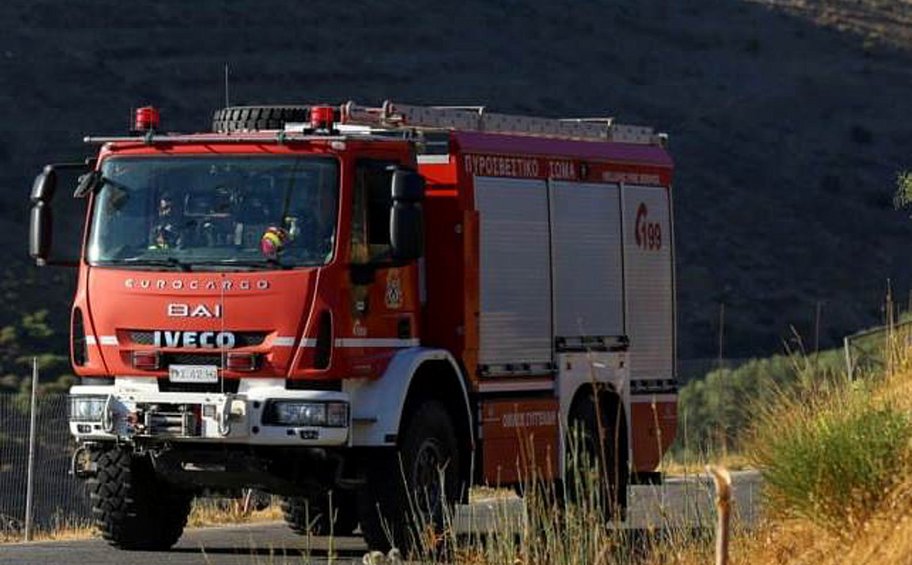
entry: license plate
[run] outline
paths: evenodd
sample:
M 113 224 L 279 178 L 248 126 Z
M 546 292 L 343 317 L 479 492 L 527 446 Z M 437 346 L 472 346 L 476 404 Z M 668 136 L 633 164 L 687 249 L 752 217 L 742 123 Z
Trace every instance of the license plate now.
M 217 366 L 199 365 L 169 365 L 169 381 L 177 383 L 214 383 L 218 382 L 218 370 Z

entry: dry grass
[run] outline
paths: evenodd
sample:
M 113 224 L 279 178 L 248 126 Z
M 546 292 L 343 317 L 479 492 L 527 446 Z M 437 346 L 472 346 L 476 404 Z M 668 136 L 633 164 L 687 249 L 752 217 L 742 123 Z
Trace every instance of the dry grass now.
M 855 564 L 904 565 L 912 562 L 912 482 L 908 482 L 893 491 L 890 502 L 865 524 L 855 528 L 847 528 L 845 532 L 835 533 L 806 519 L 779 519 L 766 523 L 753 533 L 743 533 L 733 540 L 731 565 L 765 564 L 788 565 L 832 565 Z M 667 556 L 673 557 L 662 561 L 652 561 L 651 565 L 662 563 L 678 565 L 702 565 L 710 562 L 711 552 L 708 548 L 691 545 Z
M 732 540 L 730 565 L 757 565 L 761 564 L 790 565 L 835 565 L 854 564 L 907 565 L 912 562 L 912 480 L 908 480 L 892 491 L 886 504 L 868 521 L 856 527 L 847 527 L 844 532 L 836 533 L 807 519 L 778 517 L 764 522 L 752 531 L 742 531 Z M 663 550 L 654 552 L 643 564 L 647 565 L 704 565 L 713 561 L 713 550 L 709 544 L 688 542 L 675 547 L 667 547 Z
M 93 537 L 96 533 L 95 527 L 85 523 L 67 523 L 45 530 L 37 530 L 32 537 L 32 541 L 60 541 L 86 539 Z M 0 530 L 0 544 L 15 543 L 24 542 L 23 532 L 17 530 Z
M 730 471 L 738 471 L 754 468 L 748 457 L 741 453 L 729 453 L 724 455 L 697 457 L 687 457 L 680 459 L 667 455 L 663 460 L 660 467 L 660 471 L 671 477 L 700 475 L 705 473 L 707 464 L 726 468 Z
M 868 485 L 871 476 L 841 477 L 834 474 L 826 478 L 830 464 L 844 465 L 845 476 L 857 474 L 857 467 L 883 462 L 884 454 L 873 455 L 877 450 L 866 435 L 870 430 L 865 425 L 850 427 L 851 435 L 839 425 L 851 420 L 852 414 L 869 414 L 873 418 L 912 413 L 912 349 L 906 346 L 908 335 L 887 337 L 891 356 L 884 375 L 870 375 L 863 381 L 829 383 L 810 396 L 783 398 L 778 410 L 765 415 L 767 428 L 753 439 L 752 449 L 766 449 L 775 437 L 793 439 L 793 443 L 807 441 L 806 447 L 817 448 L 808 438 L 830 442 L 835 437 L 844 441 L 840 446 L 853 452 L 834 457 L 822 448 L 804 465 L 794 465 L 795 481 L 814 491 L 802 498 L 797 488 L 793 497 L 782 497 L 782 491 L 767 484 L 765 501 L 766 519 L 752 532 L 741 531 L 732 542 L 731 564 L 837 565 L 849 563 L 891 565 L 912 564 L 912 475 L 910 467 L 912 448 L 908 434 L 894 443 L 896 453 L 886 458 L 899 458 L 900 466 Z M 648 564 L 701 565 L 712 561 L 712 549 L 704 543 L 685 543 L 658 553 L 648 560 Z M 843 496 L 836 487 L 870 489 L 871 496 Z M 818 513 L 795 510 L 800 506 L 826 508 L 827 518 Z M 793 457 L 792 453 L 780 452 L 778 456 Z
M 490 486 L 476 486 L 471 488 L 469 495 L 469 499 L 470 503 L 476 503 L 485 501 L 509 499 L 517 496 L 513 489 L 489 487 Z
M 907 481 L 892 491 L 889 502 L 865 524 L 838 534 L 805 519 L 779 519 L 765 523 L 752 533 L 743 533 L 733 540 L 731 565 L 765 564 L 788 565 L 832 565 L 855 564 L 902 565 L 912 563 L 912 481 Z M 649 561 L 650 565 L 668 564 L 675 565 L 702 565 L 711 562 L 711 548 L 690 544 Z
M 277 521 L 283 519 L 282 513 L 277 500 L 273 500 L 271 504 L 262 510 L 251 509 L 245 512 L 242 499 L 196 499 L 194 503 L 188 521 L 188 527 L 201 527 L 234 524 Z
M 283 517 L 278 502 L 274 501 L 264 509 L 258 510 L 252 509 L 245 512 L 243 501 L 239 499 L 198 499 L 194 501 L 187 527 L 202 527 L 237 524 L 280 521 Z M 67 522 L 55 525 L 50 528 L 35 530 L 31 541 L 55 541 L 89 539 L 98 536 L 98 530 L 88 522 L 78 523 Z M 23 533 L 19 529 L 0 529 L 0 544 L 23 542 Z
M 820 25 L 855 34 L 863 38 L 866 43 L 884 43 L 907 49 L 912 48 L 912 1 L 908 0 L 749 0 L 772 6 L 811 20 Z

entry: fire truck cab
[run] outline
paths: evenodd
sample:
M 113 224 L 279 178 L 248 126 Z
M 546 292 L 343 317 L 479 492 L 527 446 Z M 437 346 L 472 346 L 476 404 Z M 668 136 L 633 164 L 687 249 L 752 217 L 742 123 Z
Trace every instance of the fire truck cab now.
M 209 491 L 254 488 L 281 495 L 287 523 L 298 532 L 350 534 L 358 524 L 371 547 L 412 546 L 418 534 L 409 511 L 409 497 L 429 523 L 439 523 L 444 503 L 465 500 L 471 484 L 516 485 L 533 478 L 564 480 L 569 428 L 579 425 L 602 454 L 601 469 L 613 509 L 623 509 L 630 481 L 653 477 L 676 426 L 674 259 L 671 193 L 672 164 L 664 137 L 648 128 L 600 120 L 559 120 L 489 113 L 483 108 L 436 108 L 387 103 L 375 108 L 349 103 L 342 105 L 232 107 L 215 112 L 213 133 L 163 134 L 157 109 L 138 109 L 131 136 L 85 138 L 101 149 L 83 165 L 48 165 L 32 186 L 30 253 L 39 264 L 54 264 L 51 217 L 58 169 L 85 167 L 74 195 L 87 200 L 87 217 L 72 314 L 71 358 L 81 383 L 71 389 L 70 429 L 78 444 L 73 465 L 88 482 L 99 527 L 109 543 L 125 549 L 170 547 L 180 538 L 193 497 Z

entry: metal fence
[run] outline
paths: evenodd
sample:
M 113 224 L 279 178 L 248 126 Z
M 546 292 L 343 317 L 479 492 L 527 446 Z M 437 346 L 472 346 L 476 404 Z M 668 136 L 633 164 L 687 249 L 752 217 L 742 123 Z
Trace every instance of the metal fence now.
M 55 394 L 37 398 L 35 455 L 33 483 L 32 520 L 37 529 L 55 529 L 62 526 L 87 523 L 91 516 L 89 499 L 83 482 L 70 475 L 70 461 L 74 446 L 67 424 L 67 394 Z M 0 394 L 0 529 L 9 532 L 22 530 L 25 520 L 28 477 L 30 400 L 25 394 Z
M 905 321 L 894 324 L 878 327 L 863 331 L 844 337 L 844 350 L 848 376 L 853 379 L 866 374 L 880 373 L 896 366 L 900 363 L 907 362 L 908 351 L 912 346 L 912 321 Z

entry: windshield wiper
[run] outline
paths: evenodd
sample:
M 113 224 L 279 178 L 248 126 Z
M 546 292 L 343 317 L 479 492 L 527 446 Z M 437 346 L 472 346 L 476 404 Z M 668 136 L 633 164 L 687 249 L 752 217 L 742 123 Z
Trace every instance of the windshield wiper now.
M 194 261 L 192 264 L 196 266 L 214 266 L 237 267 L 244 267 L 254 269 L 289 269 L 293 266 L 285 264 L 274 258 L 264 258 L 264 260 L 242 260 L 234 259 L 203 261 Z
M 131 257 L 120 260 L 119 263 L 137 266 L 148 266 L 165 267 L 173 270 L 190 271 L 190 265 L 181 261 L 174 257 L 159 258 L 139 257 Z

